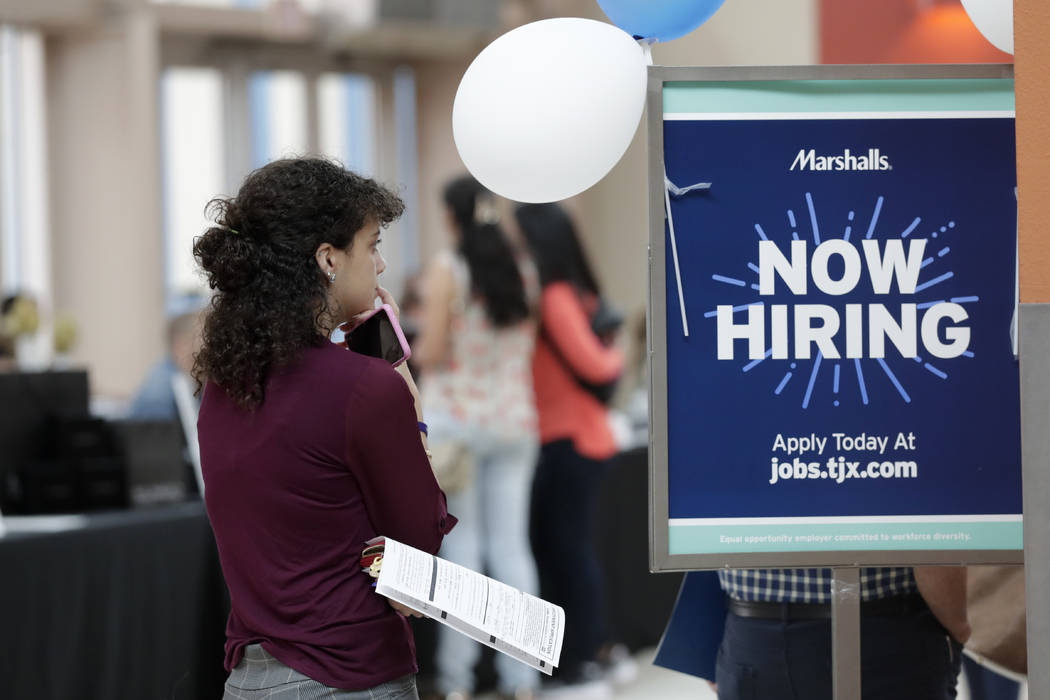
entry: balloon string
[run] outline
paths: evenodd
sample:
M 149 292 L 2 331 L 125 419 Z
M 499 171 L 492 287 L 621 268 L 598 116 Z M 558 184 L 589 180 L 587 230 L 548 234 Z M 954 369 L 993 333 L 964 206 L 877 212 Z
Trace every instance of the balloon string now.
M 673 257 L 678 295 L 682 320 L 684 336 L 689 336 L 688 324 L 685 306 L 681 274 L 677 249 L 676 237 L 670 200 L 672 194 L 677 197 L 692 191 L 707 190 L 711 189 L 711 183 L 707 182 L 698 183 L 682 188 L 678 187 L 668 179 L 665 172 L 664 179 L 665 184 L 664 197 Z
M 671 243 L 673 260 L 684 336 L 689 337 L 688 321 L 686 312 L 683 289 L 672 210 L 670 203 L 670 195 L 681 196 L 693 191 L 710 189 L 712 183 L 706 182 L 696 183 L 683 188 L 678 187 L 668 179 L 665 171 L 664 178 L 664 199 Z M 642 49 L 647 65 L 653 66 L 652 45 L 657 42 L 655 38 L 638 38 L 637 40 Z
M 665 176 L 665 187 L 675 196 L 680 196 L 692 191 L 699 190 L 706 190 L 711 188 L 711 182 L 704 182 L 698 183 L 682 188 L 678 187 Z
M 653 65 L 653 61 L 651 49 L 653 43 L 655 43 L 655 39 L 646 38 L 644 39 L 637 39 L 639 45 L 641 46 L 647 65 L 651 66 Z
M 1015 359 L 1017 359 L 1019 354 L 1018 341 L 1019 300 L 1019 236 L 1014 243 L 1017 248 L 1015 256 L 1015 296 L 1014 311 L 1010 327 L 1012 348 Z M 1017 187 L 1014 188 L 1015 202 L 1017 202 L 1018 191 Z M 1017 225 L 1019 228 L 1019 218 Z
M 664 191 L 664 197 L 670 236 L 674 266 L 684 334 L 685 338 L 689 336 L 688 324 L 683 293 L 682 282 L 676 243 L 676 238 L 670 201 L 670 188 L 665 186 Z M 665 183 L 670 181 L 668 181 L 665 173 Z

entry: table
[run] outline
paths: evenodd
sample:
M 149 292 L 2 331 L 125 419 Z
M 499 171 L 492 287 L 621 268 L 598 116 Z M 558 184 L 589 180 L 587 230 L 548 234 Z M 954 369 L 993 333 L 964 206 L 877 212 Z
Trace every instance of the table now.
M 221 697 L 224 678 L 222 646 L 228 602 L 212 534 L 201 502 L 149 509 L 55 518 L 37 517 L 7 517 L 8 536 L 0 538 L 0 700 L 144 700 L 204 700 Z M 615 637 L 635 650 L 657 644 L 679 588 L 680 574 L 649 574 L 648 565 L 647 454 L 642 448 L 622 454 L 614 461 L 600 497 L 599 553 L 606 568 L 611 626 Z M 433 671 L 434 621 L 415 621 L 422 683 Z M 479 687 L 492 685 L 491 659 L 485 659 Z
M 38 516 L 4 518 L 8 534 L 0 539 L 0 698 L 7 700 L 101 700 L 140 699 L 190 700 L 221 697 L 224 679 L 222 647 L 228 604 L 212 533 L 202 504 L 198 501 L 147 509 L 54 518 Z

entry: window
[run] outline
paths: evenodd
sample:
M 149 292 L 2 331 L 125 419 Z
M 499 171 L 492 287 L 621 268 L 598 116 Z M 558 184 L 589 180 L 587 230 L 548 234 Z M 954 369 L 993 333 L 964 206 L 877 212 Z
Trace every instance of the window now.
M 172 67 L 163 72 L 161 88 L 161 121 L 163 205 L 166 296 L 169 304 L 179 297 L 207 289 L 204 280 L 198 275 L 192 253 L 193 239 L 201 234 L 210 222 L 205 216 L 206 203 L 224 190 L 223 78 L 217 69 Z
M 233 64 L 204 67 L 171 66 L 163 72 L 161 92 L 165 284 L 169 307 L 187 294 L 199 294 L 207 291 L 192 256 L 192 242 L 210 223 L 203 213 L 207 202 L 218 194 L 232 195 L 248 171 L 280 158 L 319 152 L 338 161 L 357 173 L 390 181 L 390 169 L 395 173 L 408 207 L 388 245 L 387 287 L 400 291 L 405 273 L 418 267 L 415 90 L 414 77 L 410 69 L 399 69 L 393 76 L 393 120 L 396 168 L 380 168 L 379 89 L 373 75 L 340 72 L 306 73 L 293 70 L 258 70 L 246 73 Z
M 30 294 L 46 305 L 50 298 L 49 224 L 47 215 L 46 128 L 43 49 L 42 38 L 38 33 L 0 25 L 0 279 L 4 296 L 18 290 Z
M 278 158 L 307 154 L 308 150 L 308 132 L 306 112 L 306 82 L 302 74 L 291 71 L 261 71 L 252 74 L 249 87 L 253 167 L 259 167 Z
M 47 210 L 46 129 L 43 40 L 39 33 L 0 24 L 0 288 L 0 295 L 5 297 L 16 292 L 23 293 L 39 302 L 41 329 L 19 349 L 20 365 L 30 368 L 47 367 L 52 353 L 50 325 L 51 321 L 52 291 L 50 268 L 50 227 Z
M 375 175 L 375 150 L 377 133 L 375 126 L 375 88 L 372 80 L 365 75 L 326 73 L 318 79 L 319 140 L 322 153 L 340 161 L 349 169 L 367 176 Z

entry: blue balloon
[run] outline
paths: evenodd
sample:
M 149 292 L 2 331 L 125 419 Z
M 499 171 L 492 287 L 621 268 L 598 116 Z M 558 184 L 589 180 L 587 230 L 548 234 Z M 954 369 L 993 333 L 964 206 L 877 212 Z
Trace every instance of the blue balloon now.
M 710 18 L 723 4 L 724 0 L 598 0 L 599 5 L 611 21 L 626 32 L 640 39 L 651 39 L 657 41 L 669 41 L 690 33 Z

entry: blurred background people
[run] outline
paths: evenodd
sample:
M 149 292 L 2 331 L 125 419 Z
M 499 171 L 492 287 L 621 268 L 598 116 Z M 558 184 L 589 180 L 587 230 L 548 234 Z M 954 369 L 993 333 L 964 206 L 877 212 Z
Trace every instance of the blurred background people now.
M 487 570 L 494 578 L 527 592 L 536 593 L 536 575 L 528 540 L 528 495 L 538 447 L 537 426 L 530 367 L 536 327 L 527 290 L 529 276 L 501 228 L 496 198 L 469 175 L 450 181 L 442 191 L 451 245 L 438 253 L 429 265 L 424 278 L 419 333 L 412 353 L 422 373 L 422 395 L 435 469 L 448 497 L 448 508 L 460 518 L 460 525 L 444 542 L 441 553 L 447 559 L 475 570 Z M 480 657 L 480 645 L 443 626 L 439 630 L 436 657 L 438 691 L 449 698 L 468 698 L 475 689 L 474 667 Z M 509 698 L 531 698 L 539 686 L 538 672 L 504 654 L 495 656 L 499 692 Z
M 202 318 L 201 303 L 198 298 L 181 303 L 179 309 L 169 317 L 167 325 L 167 353 L 149 371 L 136 393 L 128 412 L 129 418 L 156 420 L 176 420 L 178 416 L 174 386 L 174 379 L 178 376 L 190 376 L 193 366 L 194 358 L 201 345 L 201 328 Z
M 36 333 L 40 325 L 40 317 L 38 305 L 32 297 L 24 293 L 18 292 L 5 297 L 0 304 L 0 371 L 14 371 L 19 365 L 20 359 L 25 362 L 25 357 L 20 358 L 20 345 L 24 345 L 24 340 Z M 24 347 L 21 352 L 26 352 Z
M 0 313 L 0 372 L 5 371 L 14 371 L 16 364 L 15 338 L 8 327 L 6 317 L 7 313 Z
M 13 341 L 9 338 L 0 334 L 0 372 L 12 371 L 15 367 L 15 358 L 14 345 Z
M 416 341 L 422 321 L 423 307 L 423 271 L 417 271 L 407 276 L 400 299 L 401 314 L 399 321 L 407 343 L 412 348 L 416 347 Z M 418 383 L 421 379 L 417 356 L 414 352 L 407 361 L 411 374 Z
M 560 667 L 564 698 L 577 691 L 596 697 L 610 693 L 602 677 L 602 664 L 610 661 L 609 628 L 606 617 L 603 575 L 594 545 L 597 501 L 602 480 L 617 449 L 604 403 L 624 368 L 623 354 L 611 345 L 609 313 L 601 313 L 601 290 L 577 237 L 575 226 L 565 210 L 557 204 L 527 204 L 516 208 L 516 218 L 538 268 L 541 285 L 540 328 L 532 365 L 540 430 L 541 452 L 532 488 L 530 534 L 544 598 L 565 608 L 566 628 Z
M 629 325 L 630 337 L 630 354 L 628 362 L 630 384 L 621 409 L 626 417 L 629 433 L 626 449 L 647 447 L 649 438 L 649 382 L 647 340 L 647 322 L 646 313 L 643 309 L 634 316 Z
M 39 372 L 51 369 L 68 369 L 71 365 L 69 354 L 77 343 L 79 332 L 77 321 L 68 313 L 56 311 L 39 302 L 33 295 L 24 291 L 19 291 L 4 297 L 0 304 L 0 371 L 26 371 Z

